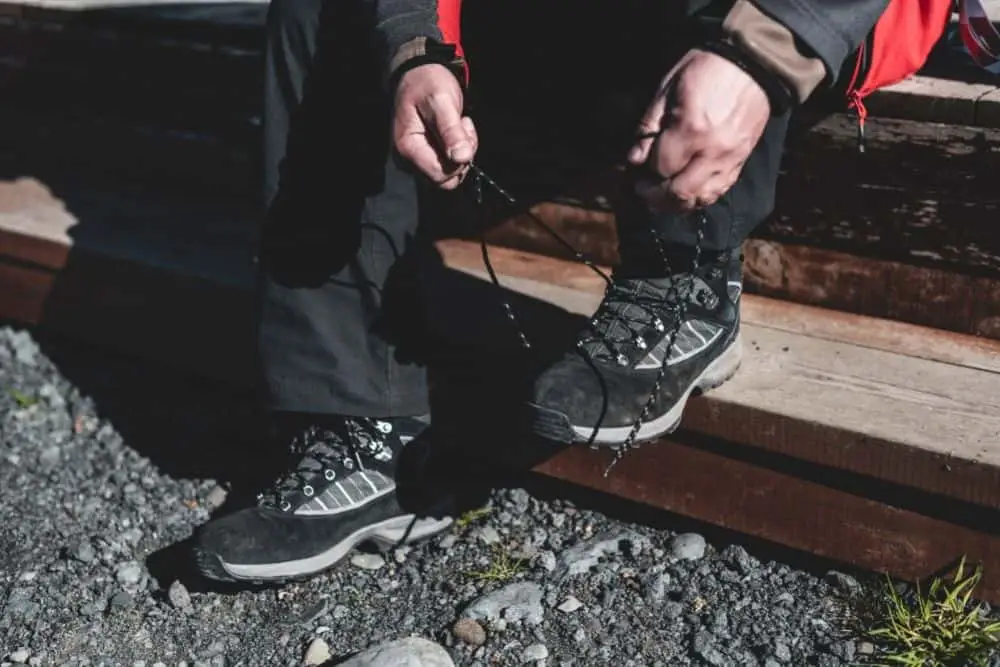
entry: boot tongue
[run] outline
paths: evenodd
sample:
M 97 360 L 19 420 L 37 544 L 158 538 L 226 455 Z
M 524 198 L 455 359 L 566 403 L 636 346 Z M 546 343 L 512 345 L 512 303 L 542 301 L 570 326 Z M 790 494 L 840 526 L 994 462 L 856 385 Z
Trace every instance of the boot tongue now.
M 656 317 L 663 319 L 667 306 L 677 301 L 675 286 L 679 276 L 650 279 L 616 278 L 595 318 L 596 324 L 592 327 L 596 335 L 592 339 L 585 342 L 583 348 L 591 357 L 604 360 L 613 359 L 628 346 L 632 344 L 637 333 L 651 326 Z

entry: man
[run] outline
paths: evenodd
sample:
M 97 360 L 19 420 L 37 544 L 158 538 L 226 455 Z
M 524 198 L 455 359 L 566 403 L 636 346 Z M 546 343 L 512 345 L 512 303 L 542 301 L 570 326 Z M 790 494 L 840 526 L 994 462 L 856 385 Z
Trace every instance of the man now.
M 388 284 L 422 234 L 417 201 L 423 187 L 455 191 L 468 176 L 481 139 L 465 105 L 479 57 L 510 90 L 493 98 L 544 116 L 554 125 L 601 103 L 603 93 L 623 85 L 642 97 L 636 117 L 601 119 L 630 139 L 620 154 L 628 168 L 625 188 L 616 204 L 621 262 L 603 302 L 573 348 L 537 378 L 529 407 L 537 433 L 558 440 L 622 444 L 652 393 L 638 436 L 649 440 L 675 428 L 690 392 L 720 384 L 736 372 L 739 360 L 740 243 L 770 213 L 789 113 L 821 86 L 831 84 L 887 6 L 886 0 L 587 1 L 467 0 L 461 25 L 474 35 L 461 49 L 457 0 L 273 0 L 269 11 L 264 125 L 266 222 L 261 245 L 261 357 L 279 444 L 290 452 L 292 464 L 255 506 L 212 521 L 199 532 L 196 551 L 204 573 L 214 578 L 276 581 L 312 575 L 334 564 L 363 540 L 388 544 L 425 538 L 448 526 L 448 518 L 404 508 L 396 478 L 400 454 L 427 440 L 428 391 L 423 367 L 409 361 L 391 332 L 401 316 L 390 309 Z M 551 87 L 557 109 L 542 109 L 531 101 Z M 577 139 L 583 145 L 595 139 L 584 130 Z

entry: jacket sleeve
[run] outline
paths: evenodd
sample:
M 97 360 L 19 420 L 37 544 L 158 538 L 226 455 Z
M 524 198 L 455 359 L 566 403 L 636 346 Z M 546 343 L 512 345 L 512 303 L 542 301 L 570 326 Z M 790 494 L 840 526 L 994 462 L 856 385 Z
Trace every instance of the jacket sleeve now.
M 397 79 L 405 71 L 421 64 L 436 63 L 447 66 L 454 71 L 463 83 L 467 83 L 468 73 L 461 43 L 461 0 L 374 0 L 375 6 L 376 32 L 384 50 L 387 67 L 387 75 L 390 80 Z
M 723 25 L 724 30 L 730 38 L 762 64 L 783 79 L 798 100 L 803 101 L 824 81 L 831 84 L 835 82 L 846 60 L 862 43 L 888 6 L 890 0 L 736 0 Z

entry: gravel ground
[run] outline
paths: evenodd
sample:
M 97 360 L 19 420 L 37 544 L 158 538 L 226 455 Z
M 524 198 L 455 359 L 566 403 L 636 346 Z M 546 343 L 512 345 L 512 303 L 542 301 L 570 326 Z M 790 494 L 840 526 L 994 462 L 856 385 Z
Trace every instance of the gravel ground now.
M 232 476 L 235 461 L 245 460 L 252 423 L 245 397 L 65 342 L 37 340 L 24 331 L 0 328 L 0 512 L 6 519 L 0 527 L 0 660 L 3 664 L 188 666 L 329 664 L 383 643 L 381 659 L 363 653 L 350 665 L 398 665 L 385 657 L 395 650 L 424 652 L 423 665 L 670 665 L 842 666 L 862 656 L 871 646 L 846 638 L 838 622 L 843 594 L 858 585 L 848 576 L 829 573 L 819 576 L 756 558 L 739 546 L 709 543 L 697 533 L 679 534 L 616 520 L 566 501 L 540 500 L 521 488 L 495 490 L 486 511 L 432 541 L 386 554 L 359 553 L 322 578 L 276 590 L 216 590 L 191 576 L 182 564 L 183 541 L 224 499 L 218 482 Z M 419 636 L 395 645 L 384 642 Z

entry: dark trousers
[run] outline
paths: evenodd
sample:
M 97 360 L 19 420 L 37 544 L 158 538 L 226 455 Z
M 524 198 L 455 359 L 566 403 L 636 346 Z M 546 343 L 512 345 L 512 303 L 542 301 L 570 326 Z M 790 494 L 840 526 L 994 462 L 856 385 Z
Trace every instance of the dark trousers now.
M 368 0 L 271 0 L 268 17 L 264 127 L 264 219 L 261 247 L 259 346 L 271 409 L 362 416 L 419 415 L 429 408 L 424 366 L 409 360 L 394 331 L 419 326 L 417 321 L 406 322 L 407 297 L 393 298 L 390 287 L 411 256 L 427 239 L 420 213 L 426 187 L 390 151 L 391 101 L 383 90 L 381 57 L 375 49 Z M 591 146 L 607 160 L 622 160 L 642 110 L 667 68 L 713 20 L 711 16 L 690 18 L 659 7 L 686 3 L 649 3 L 642 0 L 561 0 L 539 4 L 534 0 L 466 0 L 463 19 L 464 42 L 471 66 L 470 104 L 524 116 L 525 124 L 584 148 Z M 772 120 L 732 191 L 708 210 L 703 247 L 709 250 L 735 249 L 771 211 L 787 121 L 786 116 Z M 693 245 L 695 228 L 691 216 L 667 215 L 651 218 L 625 196 L 615 208 L 623 263 L 648 249 L 651 229 L 670 244 Z M 480 127 L 482 149 L 506 139 Z

